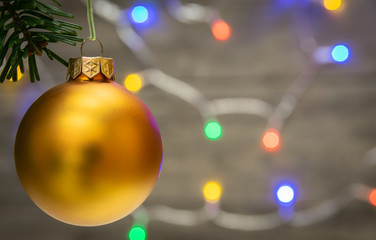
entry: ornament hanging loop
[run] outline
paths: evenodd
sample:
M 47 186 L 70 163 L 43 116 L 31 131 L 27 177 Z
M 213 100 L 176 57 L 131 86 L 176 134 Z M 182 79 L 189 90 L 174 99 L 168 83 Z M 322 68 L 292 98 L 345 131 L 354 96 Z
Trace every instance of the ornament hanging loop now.
M 88 38 L 84 40 L 81 45 L 81 57 L 82 57 L 84 56 L 83 51 L 83 47 L 85 43 L 89 40 L 93 41 L 97 41 L 100 45 L 101 49 L 101 53 L 100 56 L 103 57 L 103 46 L 100 40 L 97 38 L 94 40 L 90 40 L 92 39 Z

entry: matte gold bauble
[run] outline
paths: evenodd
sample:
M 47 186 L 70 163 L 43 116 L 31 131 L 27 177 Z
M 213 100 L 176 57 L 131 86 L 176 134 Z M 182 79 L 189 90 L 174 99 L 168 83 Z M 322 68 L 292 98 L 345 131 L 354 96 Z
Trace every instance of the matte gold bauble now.
M 113 70 L 112 59 L 96 57 L 92 58 L 82 58 L 70 59 L 69 73 L 70 79 L 66 82 L 51 89 L 38 98 L 27 111 L 19 127 L 15 144 L 15 161 L 18 175 L 25 190 L 35 204 L 45 212 L 56 219 L 73 225 L 88 226 L 103 225 L 117 220 L 131 213 L 145 200 L 152 190 L 159 175 L 162 162 L 162 145 L 159 131 L 154 118 L 146 106 L 134 95 L 113 81 Z

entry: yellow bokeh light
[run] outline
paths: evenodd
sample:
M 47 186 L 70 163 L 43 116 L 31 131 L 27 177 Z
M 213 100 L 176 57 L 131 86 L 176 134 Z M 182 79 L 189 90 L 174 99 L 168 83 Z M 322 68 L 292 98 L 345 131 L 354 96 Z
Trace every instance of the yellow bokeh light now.
M 214 181 L 213 181 L 206 183 L 206 184 L 203 189 L 203 193 L 206 200 L 207 201 L 211 203 L 216 203 L 220 199 L 222 191 L 221 185 L 218 183 Z
M 340 0 L 323 0 L 323 4 L 324 6 L 327 10 L 331 10 L 332 11 L 337 10 L 341 7 L 342 1 Z
M 141 75 L 137 74 L 130 74 L 125 78 L 124 83 L 125 88 L 130 91 L 135 93 L 139 91 L 143 86 L 143 79 Z
M 17 81 L 19 81 L 22 77 L 23 75 L 19 66 L 17 68 Z M 8 80 L 10 81 L 14 81 L 12 77 L 11 79 Z

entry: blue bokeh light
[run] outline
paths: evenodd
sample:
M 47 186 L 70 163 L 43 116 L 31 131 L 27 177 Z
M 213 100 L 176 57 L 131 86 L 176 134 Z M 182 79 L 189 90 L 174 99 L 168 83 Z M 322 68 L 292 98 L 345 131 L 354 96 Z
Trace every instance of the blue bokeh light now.
M 141 5 L 136 5 L 138 6 L 134 6 L 131 10 L 131 16 L 132 20 L 136 23 L 143 23 L 147 21 L 149 17 L 149 12 L 147 8 Z
M 305 7 L 309 5 L 311 1 L 312 0 L 275 0 L 273 4 L 275 8 L 276 8 L 280 10 L 285 10 L 290 8 L 294 6 L 303 7 Z
M 342 44 L 341 44 L 334 46 L 331 53 L 332 57 L 335 62 L 345 62 L 349 57 L 350 53 L 348 47 Z
M 293 204 L 293 203 L 295 200 L 295 191 L 293 186 L 286 184 L 284 184 L 279 186 L 276 192 L 276 196 L 279 203 L 279 204 L 284 206 Z

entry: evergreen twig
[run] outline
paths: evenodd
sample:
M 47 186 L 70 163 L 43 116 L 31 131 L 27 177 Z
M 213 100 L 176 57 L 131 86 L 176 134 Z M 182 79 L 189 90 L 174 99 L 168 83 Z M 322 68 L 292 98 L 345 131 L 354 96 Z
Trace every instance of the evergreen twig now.
M 74 46 L 77 42 L 81 42 L 84 40 L 78 36 L 76 30 L 82 30 L 81 26 L 68 22 L 55 19 L 55 16 L 70 18 L 74 17 L 72 14 L 64 12 L 57 7 L 44 3 L 38 0 L 0 0 L 1 3 L 0 8 L 0 66 L 2 66 L 0 77 L 0 83 L 7 79 L 17 81 L 18 73 L 18 67 L 23 74 L 24 66 L 23 59 L 27 58 L 30 76 L 30 79 L 33 83 L 35 80 L 39 81 L 39 75 L 35 58 L 35 55 L 41 56 L 44 51 L 51 60 L 55 59 L 61 63 L 67 65 L 66 61 L 46 47 L 50 43 L 62 42 Z M 62 5 L 56 0 L 50 0 L 58 6 Z

